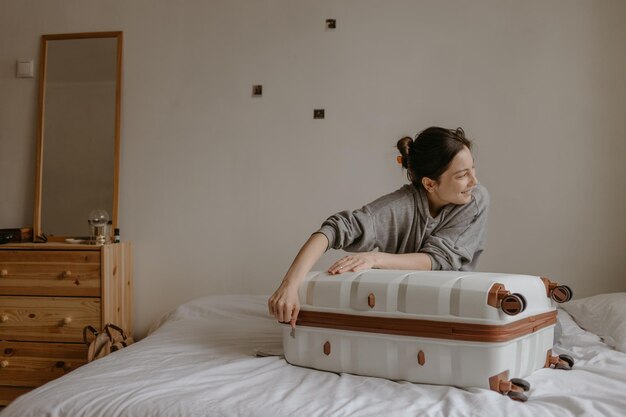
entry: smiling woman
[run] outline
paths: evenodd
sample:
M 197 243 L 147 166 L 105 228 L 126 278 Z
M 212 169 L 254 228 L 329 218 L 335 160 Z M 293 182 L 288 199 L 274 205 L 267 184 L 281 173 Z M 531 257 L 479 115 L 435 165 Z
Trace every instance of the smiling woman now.
M 335 274 L 372 268 L 418 270 L 474 270 L 484 246 L 489 197 L 486 189 L 477 182 L 471 149 L 472 145 L 461 128 L 453 129 L 431 127 L 418 134 L 414 141 L 410 136 L 400 139 L 397 144 L 400 155 L 397 160 L 407 171 L 407 176 L 411 183 L 366 205 L 358 210 L 340 212 L 328 218 L 303 246 L 287 272 L 280 286 L 268 301 L 270 312 L 280 321 L 294 324 L 299 312 L 298 288 L 306 275 L 324 252 L 330 248 L 356 252 L 341 258 L 328 268 L 328 273 Z

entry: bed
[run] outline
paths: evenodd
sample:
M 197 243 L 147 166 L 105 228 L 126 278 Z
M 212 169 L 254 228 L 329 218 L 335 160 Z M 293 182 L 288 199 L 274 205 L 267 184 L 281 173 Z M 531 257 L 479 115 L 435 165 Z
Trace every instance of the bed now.
M 572 371 L 541 369 L 526 379 L 532 384 L 528 402 L 520 403 L 487 389 L 462 389 L 446 386 L 422 385 L 347 374 L 338 374 L 291 366 L 281 355 L 280 325 L 267 315 L 266 296 L 233 295 L 204 297 L 184 304 L 167 314 L 152 326 L 149 336 L 131 346 L 84 366 L 17 399 L 1 413 L 1 417 L 80 416 L 264 416 L 504 416 L 626 416 L 626 355 L 623 351 L 626 293 L 591 297 L 595 303 L 571 303 L 570 313 L 559 308 L 558 317 L 563 332 L 555 348 L 555 354 L 567 353 L 577 361 Z M 584 325 L 600 334 L 581 328 L 573 318 L 590 321 Z M 612 320 L 602 320 L 602 315 L 623 314 Z

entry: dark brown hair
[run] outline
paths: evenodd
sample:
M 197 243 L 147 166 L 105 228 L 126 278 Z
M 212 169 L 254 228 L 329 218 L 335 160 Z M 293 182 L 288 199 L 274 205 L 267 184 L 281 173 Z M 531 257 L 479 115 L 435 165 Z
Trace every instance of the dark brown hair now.
M 407 178 L 417 187 L 423 187 L 422 178 L 426 177 L 436 181 L 438 181 L 440 177 L 448 168 L 453 158 L 466 146 L 471 152 L 472 145 L 471 141 L 467 139 L 462 128 L 453 129 L 449 129 L 438 127 L 429 127 L 417 135 L 415 139 L 408 137 L 404 137 L 397 142 L 397 147 L 402 157 L 401 160 L 402 165 L 407 171 Z

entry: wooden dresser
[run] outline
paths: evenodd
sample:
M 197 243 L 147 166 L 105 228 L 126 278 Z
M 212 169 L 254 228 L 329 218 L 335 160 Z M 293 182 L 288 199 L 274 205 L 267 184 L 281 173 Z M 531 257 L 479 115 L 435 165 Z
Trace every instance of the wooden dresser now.
M 89 324 L 100 330 L 105 323 L 114 323 L 125 329 L 132 336 L 132 248 L 129 242 L 101 246 L 73 245 L 60 243 L 0 245 L 0 406 L 6 405 L 18 396 L 36 387 L 61 376 L 86 363 L 87 349 L 83 342 L 83 328 Z

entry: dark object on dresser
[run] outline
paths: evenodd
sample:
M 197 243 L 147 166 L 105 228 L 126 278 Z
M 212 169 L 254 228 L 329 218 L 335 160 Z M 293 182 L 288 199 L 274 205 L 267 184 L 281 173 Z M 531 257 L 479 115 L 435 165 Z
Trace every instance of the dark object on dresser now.
M 13 229 L 0 229 L 0 244 L 5 243 L 12 242 L 16 243 L 27 242 L 32 242 L 32 228 L 15 228 Z

